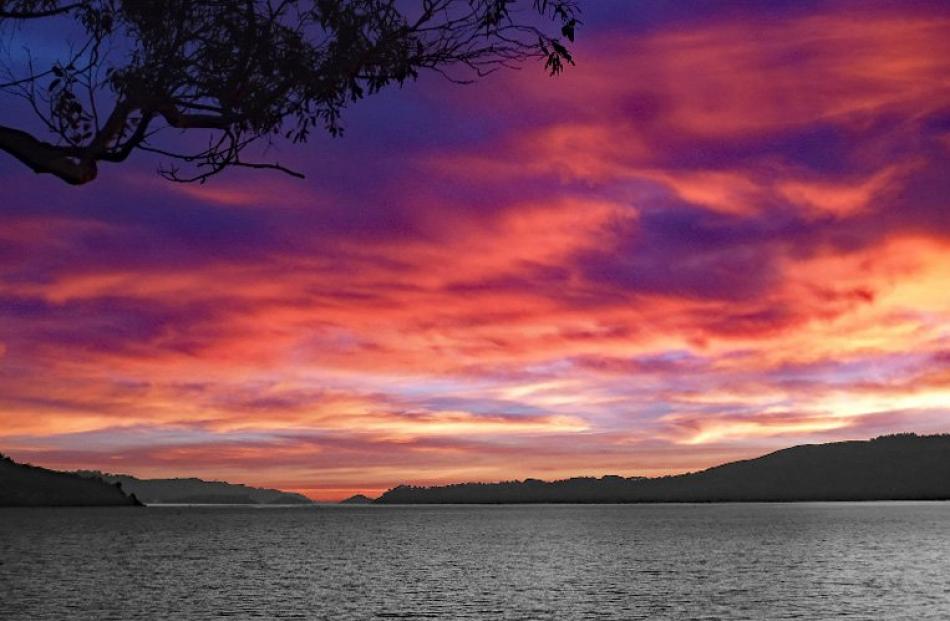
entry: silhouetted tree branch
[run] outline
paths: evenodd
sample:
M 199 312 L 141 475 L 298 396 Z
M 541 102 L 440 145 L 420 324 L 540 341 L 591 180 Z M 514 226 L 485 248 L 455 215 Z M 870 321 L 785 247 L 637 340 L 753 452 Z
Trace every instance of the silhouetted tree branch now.
M 73 185 L 95 180 L 100 162 L 123 162 L 135 150 L 154 152 L 178 162 L 159 170 L 172 181 L 201 181 L 231 167 L 268 168 L 298 175 L 277 163 L 250 162 L 242 159 L 248 145 L 280 139 L 300 144 L 317 128 L 338 135 L 342 131 L 340 116 L 346 105 L 390 85 L 415 80 L 422 70 L 434 70 L 457 82 L 466 82 L 532 58 L 540 59 L 553 76 L 574 61 L 561 39 L 573 41 L 578 11 L 574 0 L 79 0 L 0 0 L 0 48 L 22 29 L 38 23 L 78 30 L 84 41 L 52 65 L 36 68 L 27 48 L 6 66 L 0 81 L 0 92 L 24 99 L 50 137 L 48 141 L 18 123 L 0 126 L 0 147 L 37 173 L 49 173 Z M 195 130 L 209 130 L 212 135 L 206 147 L 182 152 L 155 143 L 161 129 L 182 129 L 184 144 Z M 183 174 L 180 164 L 192 170 Z

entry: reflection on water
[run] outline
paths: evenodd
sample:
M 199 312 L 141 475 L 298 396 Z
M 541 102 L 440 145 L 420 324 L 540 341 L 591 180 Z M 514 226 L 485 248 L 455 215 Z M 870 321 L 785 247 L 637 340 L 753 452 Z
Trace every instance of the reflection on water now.
M 842 503 L 818 504 L 654 505 L 441 507 L 349 506 L 286 508 L 191 507 L 86 509 L 0 509 L 0 619 L 123 619 L 299 618 L 308 619 L 434 618 L 445 619 L 710 619 L 855 618 L 950 619 L 950 503 Z

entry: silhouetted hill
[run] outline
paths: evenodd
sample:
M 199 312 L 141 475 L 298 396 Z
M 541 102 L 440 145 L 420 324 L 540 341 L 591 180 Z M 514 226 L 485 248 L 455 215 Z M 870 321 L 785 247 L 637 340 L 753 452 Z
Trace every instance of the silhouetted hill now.
M 356 494 L 344 500 L 340 501 L 340 504 L 370 504 L 374 502 L 374 500 L 362 494 Z
M 80 476 L 100 478 L 110 483 L 121 483 L 123 489 L 136 495 L 138 499 L 147 504 L 175 503 L 192 504 L 310 504 L 311 500 L 302 495 L 273 489 L 251 487 L 246 485 L 215 481 L 205 481 L 197 478 L 141 479 L 128 475 L 103 473 L 96 471 L 79 471 Z
M 140 506 L 134 495 L 126 495 L 120 485 L 110 484 L 98 479 L 82 477 L 76 474 L 60 472 L 29 465 L 19 464 L 0 454 L 0 506 Z
M 470 483 L 428 488 L 400 486 L 386 492 L 375 502 L 384 503 L 500 503 L 699 502 L 873 500 L 925 500 L 950 499 L 950 435 L 918 436 L 914 434 L 899 434 L 862 441 L 796 446 L 753 459 L 729 463 L 695 473 L 655 478 L 627 478 L 612 476 L 600 478 L 575 478 L 551 482 L 529 480 L 488 484 Z

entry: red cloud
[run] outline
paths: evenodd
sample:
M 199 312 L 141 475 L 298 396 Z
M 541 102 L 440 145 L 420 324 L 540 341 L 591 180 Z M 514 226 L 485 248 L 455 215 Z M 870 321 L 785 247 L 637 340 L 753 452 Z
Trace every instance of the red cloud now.
M 337 496 L 408 482 L 428 483 L 579 474 L 646 474 L 694 469 L 805 439 L 821 439 L 915 425 L 932 428 L 946 415 L 946 326 L 950 320 L 950 223 L 946 218 L 948 17 L 868 11 L 857 20 L 843 12 L 766 21 L 752 18 L 660 28 L 646 35 L 597 37 L 580 53 L 581 65 L 555 84 L 526 75 L 497 76 L 488 89 L 455 91 L 456 114 L 484 119 L 494 130 L 454 143 L 407 140 L 396 155 L 355 146 L 349 170 L 320 155 L 329 172 L 313 190 L 274 182 L 207 188 L 140 188 L 132 176 L 122 194 L 82 197 L 66 213 L 17 188 L 17 210 L 0 231 L 0 438 L 15 455 L 61 467 L 100 467 L 150 476 L 193 473 Z M 184 438 L 141 444 L 133 432 L 148 436 L 174 431 Z M 83 437 L 107 435 L 95 449 L 83 450 Z

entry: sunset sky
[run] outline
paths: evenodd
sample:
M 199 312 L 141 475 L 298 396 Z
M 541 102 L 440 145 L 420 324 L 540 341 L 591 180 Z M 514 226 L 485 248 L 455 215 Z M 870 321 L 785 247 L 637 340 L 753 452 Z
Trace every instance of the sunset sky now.
M 305 146 L 281 145 L 275 156 L 308 175 L 305 181 L 265 171 L 237 171 L 201 185 L 173 185 L 154 174 L 159 161 L 143 155 L 124 166 L 104 166 L 96 183 L 78 188 L 32 174 L 3 153 L 0 164 L 0 451 L 20 460 L 58 469 L 92 468 L 146 477 L 196 476 L 295 490 L 320 500 L 379 493 L 395 485 L 613 474 L 652 475 L 692 470 L 801 443 L 867 438 L 887 432 L 950 432 L 950 6 L 945 2 L 853 2 L 689 3 L 596 0 L 585 2 L 574 67 L 553 80 L 535 63 L 464 87 L 430 74 L 349 108 L 344 138 L 317 136 Z

